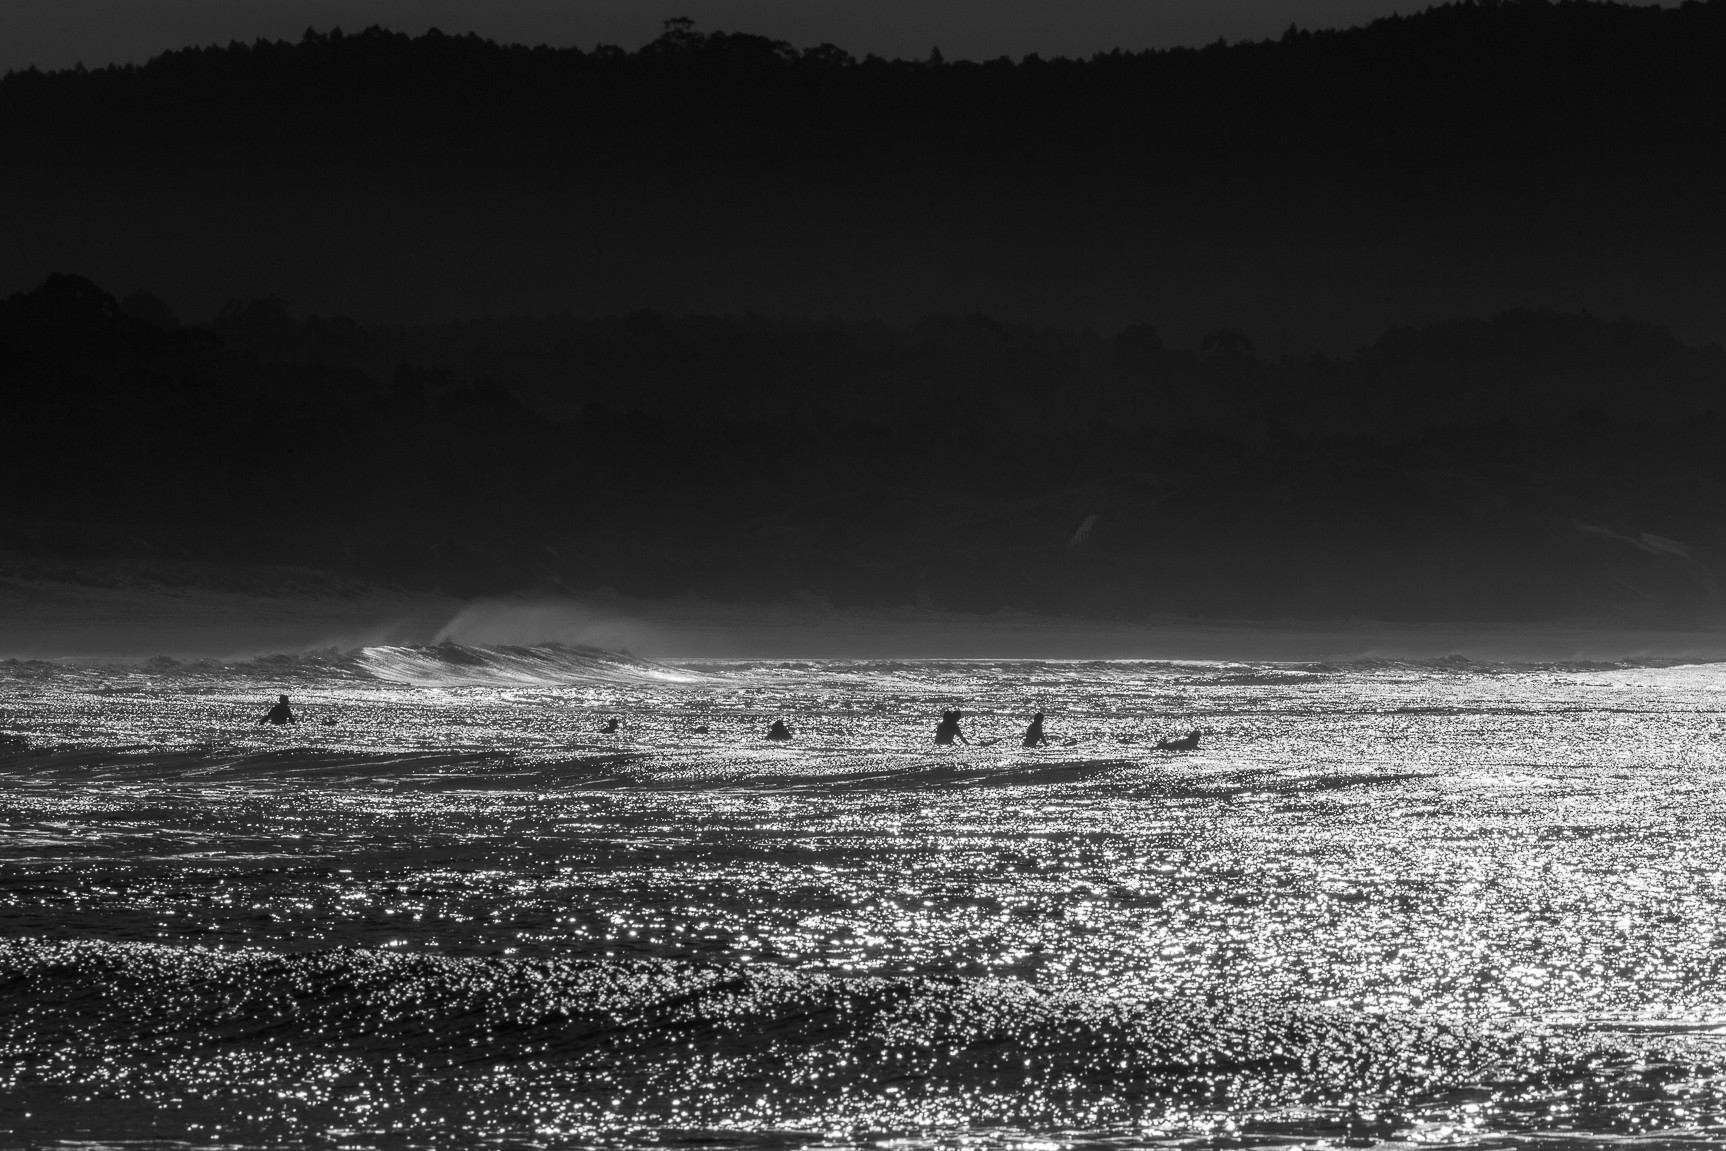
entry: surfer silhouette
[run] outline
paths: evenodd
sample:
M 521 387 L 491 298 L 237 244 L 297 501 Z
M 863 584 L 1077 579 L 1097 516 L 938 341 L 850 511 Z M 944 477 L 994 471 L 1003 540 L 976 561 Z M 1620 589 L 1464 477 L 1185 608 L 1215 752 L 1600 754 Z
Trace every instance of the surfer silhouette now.
M 278 725 L 299 722 L 290 709 L 288 695 L 282 694 L 276 704 L 266 713 L 258 719 L 259 723 L 267 722 Z
M 1035 713 L 1023 736 L 1023 746 L 1028 748 L 1047 744 L 1047 739 L 1043 731 L 1044 713 L 1040 712 Z
M 935 741 L 938 745 L 950 745 L 956 740 L 968 745 L 970 741 L 964 736 L 959 727 L 959 720 L 964 717 L 960 710 L 947 710 L 942 713 L 942 718 L 936 730 Z
M 793 734 L 781 720 L 776 719 L 773 723 L 765 736 L 767 740 L 786 741 L 793 739 Z
M 1194 729 L 1184 736 L 1160 739 L 1155 750 L 1192 750 L 1198 747 L 1201 734 L 1200 730 Z
M 602 728 L 602 732 L 608 734 L 614 734 L 618 732 L 621 722 L 619 717 L 610 717 Z

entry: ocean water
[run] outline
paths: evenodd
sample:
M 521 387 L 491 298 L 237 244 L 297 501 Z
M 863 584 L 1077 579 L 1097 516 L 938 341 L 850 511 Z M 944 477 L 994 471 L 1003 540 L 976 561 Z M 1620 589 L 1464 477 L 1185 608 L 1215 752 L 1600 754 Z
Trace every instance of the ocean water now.
M 942 1147 L 1686 1145 L 1726 1141 L 1726 807 L 1720 665 L 1503 665 L 1454 660 L 1338 664 L 762 661 L 661 664 L 568 647 L 482 649 L 444 645 L 209 663 L 0 663 L 0 1146 L 383 1147 Z M 939 712 L 962 707 L 972 746 L 933 745 Z M 280 729 L 255 720 L 284 691 L 302 722 Z M 1046 711 L 1049 748 L 1017 746 L 1031 711 Z M 1203 730 L 1197 751 L 1155 751 L 1157 736 Z M 784 746 L 760 738 L 775 717 L 797 732 Z

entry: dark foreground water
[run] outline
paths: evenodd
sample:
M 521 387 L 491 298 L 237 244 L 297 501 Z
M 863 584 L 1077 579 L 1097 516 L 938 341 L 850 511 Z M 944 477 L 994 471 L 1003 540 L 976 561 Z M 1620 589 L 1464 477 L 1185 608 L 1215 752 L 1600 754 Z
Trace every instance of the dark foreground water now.
M 1719 666 L 1512 667 L 1453 661 L 1340 665 L 742 662 L 665 667 L 570 650 L 440 648 L 214 664 L 109 668 L 0 663 L 0 1020 L 0 1146 L 169 1140 L 160 1146 L 1018 1146 L 1726 1143 L 1726 812 Z M 975 711 L 967 732 L 995 745 L 938 749 L 929 738 L 942 707 Z M 305 722 L 280 731 L 251 722 L 283 690 Z M 1044 709 L 1055 747 L 1025 751 L 1016 738 L 1031 710 Z M 1209 732 L 1198 752 L 1154 752 L 1155 737 L 1199 726 Z M 784 747 L 758 738 L 781 715 L 798 731 Z

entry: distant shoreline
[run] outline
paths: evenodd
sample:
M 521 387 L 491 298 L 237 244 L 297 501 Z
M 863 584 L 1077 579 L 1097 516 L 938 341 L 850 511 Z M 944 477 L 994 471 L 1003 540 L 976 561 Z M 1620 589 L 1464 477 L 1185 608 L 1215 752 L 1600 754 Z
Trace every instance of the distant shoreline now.
M 719 604 L 695 600 L 649 601 L 613 596 L 518 596 L 471 600 L 391 589 L 356 589 L 350 594 L 267 595 L 222 590 L 91 586 L 46 581 L 0 580 L 0 659 L 139 660 L 160 656 L 222 659 L 390 644 L 413 645 L 449 641 L 481 646 L 556 642 L 591 645 L 667 661 L 734 658 L 1115 659 L 1310 662 L 1368 659 L 1431 659 L 1449 656 L 1505 662 L 1608 662 L 1627 659 L 1726 660 L 1726 628 L 1599 621 L 1532 623 L 1391 623 L 1355 620 L 1324 621 L 1084 620 L 1007 613 L 975 615 L 916 609 L 835 609 L 815 600 L 776 604 Z

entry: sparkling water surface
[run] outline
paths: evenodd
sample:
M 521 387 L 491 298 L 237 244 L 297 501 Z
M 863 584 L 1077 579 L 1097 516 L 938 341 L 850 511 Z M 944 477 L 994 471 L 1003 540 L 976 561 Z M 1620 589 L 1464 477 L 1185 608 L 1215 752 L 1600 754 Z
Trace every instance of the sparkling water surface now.
M 1726 1142 L 1726 791 L 1719 776 L 1721 666 L 1495 666 L 1459 660 L 1306 665 L 1037 662 L 713 661 L 665 666 L 563 647 L 486 650 L 445 646 L 207 664 L 0 664 L 0 1146 L 169 1140 L 194 1146 L 953 1146 L 1688 1144 Z M 972 746 L 933 746 L 935 720 L 961 707 Z M 280 730 L 254 722 L 279 692 L 289 692 L 303 722 Z M 1049 748 L 1017 746 L 1033 710 L 1046 711 Z M 1197 752 L 1157 752 L 1157 737 L 1203 729 Z M 786 746 L 760 739 L 775 717 L 797 732 Z

